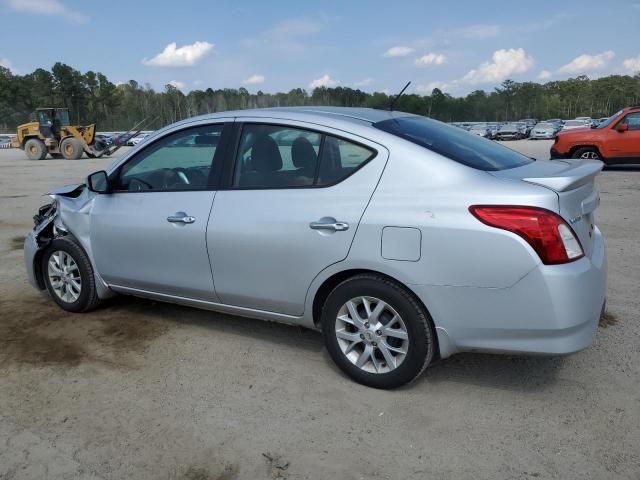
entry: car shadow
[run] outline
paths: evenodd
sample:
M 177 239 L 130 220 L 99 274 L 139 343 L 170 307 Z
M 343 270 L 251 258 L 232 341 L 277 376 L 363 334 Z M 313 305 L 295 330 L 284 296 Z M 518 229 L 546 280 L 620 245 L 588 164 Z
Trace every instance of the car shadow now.
M 617 171 L 624 172 L 639 172 L 640 170 L 640 164 L 636 165 L 606 165 L 603 167 L 603 171 L 613 172 Z
M 565 356 L 521 356 L 497 354 L 471 353 L 461 353 L 443 360 L 439 360 L 430 366 L 423 377 L 416 382 L 436 385 L 448 383 L 460 383 L 495 389 L 525 392 L 535 392 L 554 385 L 559 381 L 558 374 L 562 371 L 566 358 Z
M 130 311 L 132 316 L 144 310 L 162 322 L 168 321 L 175 325 L 195 326 L 218 333 L 230 334 L 293 349 L 301 349 L 308 353 L 322 357 L 329 368 L 337 374 L 347 378 L 345 374 L 333 363 L 324 346 L 322 335 L 317 331 L 301 327 L 243 317 L 127 296 L 118 296 L 103 303 L 103 307 L 99 309 L 106 314 L 114 307 L 120 311 Z M 435 385 L 450 383 L 457 383 L 524 392 L 538 391 L 558 382 L 558 373 L 562 370 L 566 356 L 522 356 L 472 353 L 461 353 L 446 359 L 434 361 L 414 383 L 402 388 L 430 388 Z

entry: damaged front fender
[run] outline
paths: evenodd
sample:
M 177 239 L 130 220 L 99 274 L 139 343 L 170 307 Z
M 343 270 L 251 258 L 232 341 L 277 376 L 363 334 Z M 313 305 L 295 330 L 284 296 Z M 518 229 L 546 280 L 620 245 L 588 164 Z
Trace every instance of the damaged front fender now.
M 42 290 L 46 289 L 41 264 L 41 257 L 44 250 L 55 238 L 70 235 L 84 249 L 93 265 L 95 264 L 91 247 L 90 234 L 90 215 L 96 194 L 89 191 L 84 184 L 75 184 L 53 189 L 48 194 L 54 201 L 50 204 L 42 206 L 34 217 L 35 228 L 26 236 L 24 246 L 25 264 L 29 281 L 33 287 Z M 95 284 L 99 298 L 107 298 L 114 295 L 94 267 Z

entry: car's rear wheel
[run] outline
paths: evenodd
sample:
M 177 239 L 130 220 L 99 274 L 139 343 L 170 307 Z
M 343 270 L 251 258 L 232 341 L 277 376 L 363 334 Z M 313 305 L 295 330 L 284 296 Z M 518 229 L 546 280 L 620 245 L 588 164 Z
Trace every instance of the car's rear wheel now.
M 95 308 L 99 303 L 93 270 L 89 258 L 82 248 L 71 237 L 62 237 L 53 240 L 46 249 L 42 257 L 42 274 L 46 287 L 52 298 L 62 309 L 72 312 L 83 312 Z
M 361 274 L 343 281 L 328 296 L 322 309 L 322 330 L 327 350 L 340 369 L 357 382 L 375 388 L 395 388 L 410 382 L 419 376 L 433 358 L 435 347 L 435 335 L 431 319 L 414 295 L 401 285 L 386 277 L 375 274 Z
M 585 147 L 576 150 L 572 155 L 572 158 L 577 159 L 602 160 L 598 150 L 592 147 Z

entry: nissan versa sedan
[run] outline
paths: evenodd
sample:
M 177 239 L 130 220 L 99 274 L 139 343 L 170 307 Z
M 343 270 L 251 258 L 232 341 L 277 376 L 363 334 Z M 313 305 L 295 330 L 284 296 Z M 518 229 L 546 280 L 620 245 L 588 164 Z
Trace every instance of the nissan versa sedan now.
M 88 312 L 110 295 L 127 294 L 321 330 L 331 358 L 353 380 L 377 388 L 394 388 L 414 380 L 434 358 L 445 358 L 462 351 L 503 352 L 527 354 L 565 354 L 585 348 L 592 342 L 605 301 L 606 265 L 604 242 L 593 215 L 600 201 L 593 182 L 603 163 L 591 160 L 534 161 L 496 143 L 434 120 L 399 112 L 353 108 L 300 107 L 219 113 L 185 120 L 157 131 L 105 170 L 92 173 L 84 183 L 49 191 L 54 202 L 41 208 L 25 244 L 26 269 L 32 286 L 48 292 L 57 305 L 70 312 Z

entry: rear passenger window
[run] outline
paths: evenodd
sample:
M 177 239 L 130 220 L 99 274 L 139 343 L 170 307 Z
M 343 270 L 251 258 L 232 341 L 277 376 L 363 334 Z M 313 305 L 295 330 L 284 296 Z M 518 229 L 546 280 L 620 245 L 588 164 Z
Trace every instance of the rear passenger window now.
M 317 186 L 325 186 L 337 183 L 341 181 L 350 175 L 354 171 L 369 160 L 373 156 L 373 152 L 369 149 L 359 145 L 331 136 L 326 136 L 323 147 L 320 163 L 319 174 L 316 183 Z
M 322 134 L 288 127 L 261 125 L 246 125 L 243 129 L 235 169 L 233 186 L 241 188 L 280 188 L 312 186 L 315 178 Z
M 297 128 L 269 125 L 247 124 L 243 128 L 236 159 L 233 183 L 233 187 L 245 189 L 309 187 L 330 185 L 340 182 L 371 158 L 375 152 L 367 148 L 335 137 Z

